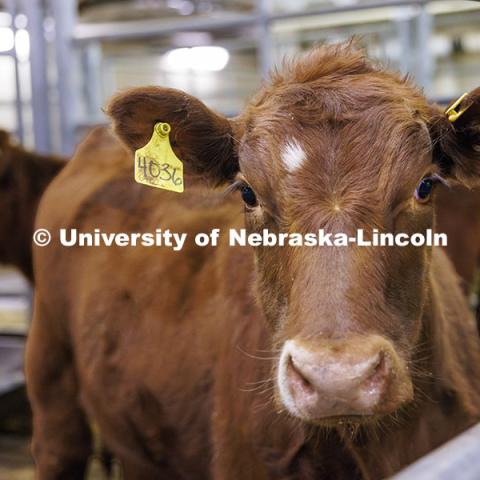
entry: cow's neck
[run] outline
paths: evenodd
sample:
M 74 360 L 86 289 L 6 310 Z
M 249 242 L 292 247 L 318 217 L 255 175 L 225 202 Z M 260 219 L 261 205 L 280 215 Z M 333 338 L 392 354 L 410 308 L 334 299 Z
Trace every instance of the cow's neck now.
M 476 326 L 453 272 L 443 252 L 433 252 L 431 273 L 426 287 L 427 298 L 422 321 L 422 330 L 418 343 L 418 358 L 411 363 L 424 362 L 423 371 L 414 376 L 415 400 L 404 410 L 373 427 L 361 427 L 354 431 L 346 426 L 337 428 L 337 432 L 346 449 L 340 452 L 349 466 L 352 458 L 364 479 L 384 478 L 393 474 L 466 428 L 480 415 L 480 351 Z M 338 449 L 331 440 L 338 437 L 321 431 L 311 440 L 310 427 L 301 428 L 299 424 L 295 432 L 304 431 L 297 454 L 290 458 L 291 462 L 298 462 L 301 457 L 307 456 L 314 465 L 317 458 L 323 458 L 324 450 Z M 351 478 L 356 478 L 353 468 Z M 323 470 L 327 460 L 323 459 Z M 269 346 L 259 345 L 264 349 Z
M 443 252 L 433 252 L 432 269 L 429 279 L 427 303 L 423 317 L 423 329 L 418 348 L 418 358 L 412 362 L 424 362 L 416 377 L 414 371 L 415 401 L 394 418 L 388 419 L 378 427 L 362 428 L 354 435 L 345 429 L 340 434 L 354 457 L 365 478 L 383 478 L 402 468 L 459 433 L 480 418 L 480 352 L 477 330 L 455 276 L 444 273 L 451 271 Z
M 424 335 L 432 353 L 432 368 L 434 393 L 439 392 L 443 396 L 454 397 L 458 404 L 458 410 L 463 412 L 470 417 L 480 417 L 480 343 L 476 323 L 473 315 L 470 311 L 460 286 L 460 281 L 443 251 L 436 249 L 433 256 L 429 282 L 430 299 L 428 311 L 430 315 L 424 319 Z

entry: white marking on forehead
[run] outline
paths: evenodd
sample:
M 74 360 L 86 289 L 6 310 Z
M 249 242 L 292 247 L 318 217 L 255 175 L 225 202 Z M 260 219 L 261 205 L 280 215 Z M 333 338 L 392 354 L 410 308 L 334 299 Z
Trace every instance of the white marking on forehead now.
M 292 139 L 293 140 L 288 141 L 284 147 L 282 153 L 282 159 L 284 164 L 288 171 L 292 172 L 299 168 L 304 161 L 306 157 L 305 151 L 303 149 L 296 140 Z

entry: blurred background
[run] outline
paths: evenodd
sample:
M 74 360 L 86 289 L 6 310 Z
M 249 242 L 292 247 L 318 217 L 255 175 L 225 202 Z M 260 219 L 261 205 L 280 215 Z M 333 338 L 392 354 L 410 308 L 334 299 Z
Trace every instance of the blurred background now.
M 417 1 L 397 0 L 49 0 L 0 0 L 0 68 L 2 83 L 0 91 L 0 126 L 17 132 L 22 142 L 41 151 L 70 154 L 84 127 L 103 121 L 101 108 L 112 93 L 124 87 L 151 84 L 167 85 L 183 89 L 201 98 L 210 106 L 226 114 L 236 114 L 269 69 L 284 57 L 306 49 L 322 41 L 335 42 L 358 34 L 371 56 L 381 59 L 402 72 L 410 72 L 432 99 L 447 101 L 473 86 L 480 73 L 480 2 L 464 0 Z
M 94 125 L 106 122 L 101 109 L 113 92 L 123 88 L 151 84 L 180 88 L 200 98 L 211 107 L 228 115 L 236 115 L 272 66 L 281 62 L 282 58 L 305 50 L 319 42 L 337 42 L 357 34 L 371 56 L 404 73 L 409 72 L 430 99 L 445 104 L 480 84 L 480 2 L 463 0 L 90 0 L 0 0 L 0 129 L 9 130 L 22 145 L 42 153 L 69 156 L 86 131 Z M 0 430 L 11 435 L 0 437 L 0 479 L 33 478 L 25 441 L 16 442 L 10 433 L 26 433 L 29 424 L 24 403 L 22 366 L 23 346 L 31 315 L 31 288 L 28 282 L 13 269 L 2 268 L 0 275 Z

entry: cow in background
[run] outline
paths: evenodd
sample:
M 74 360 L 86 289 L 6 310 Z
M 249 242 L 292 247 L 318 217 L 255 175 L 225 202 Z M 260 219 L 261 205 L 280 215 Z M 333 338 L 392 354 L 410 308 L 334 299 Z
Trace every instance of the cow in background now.
M 17 267 L 29 281 L 33 283 L 32 252 L 32 238 L 34 221 L 39 201 L 46 187 L 65 165 L 65 159 L 49 155 L 41 155 L 27 150 L 13 142 L 9 134 L 0 129 L 0 263 Z
M 462 281 L 462 287 L 472 306 L 476 310 L 477 328 L 480 333 L 480 208 L 480 189 L 471 189 L 457 185 L 450 188 L 442 187 L 436 199 L 437 215 L 437 231 L 447 233 L 448 237 L 447 253 Z
M 450 188 L 442 186 L 436 199 L 437 217 L 437 231 L 448 233 L 448 244 L 446 250 L 458 273 L 464 282 L 463 286 L 466 293 L 470 293 L 475 283 L 476 277 L 480 263 L 480 189 L 470 189 L 457 185 Z

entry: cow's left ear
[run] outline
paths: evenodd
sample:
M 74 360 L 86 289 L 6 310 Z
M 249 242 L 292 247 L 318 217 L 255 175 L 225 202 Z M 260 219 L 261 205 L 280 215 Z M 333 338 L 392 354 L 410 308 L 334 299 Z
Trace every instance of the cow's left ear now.
M 239 168 L 236 136 L 240 128 L 240 122 L 234 119 L 230 120 L 214 112 L 196 98 L 176 89 L 155 87 L 147 87 L 128 90 L 115 96 L 107 106 L 106 112 L 112 119 L 115 132 L 128 148 L 134 151 L 146 145 L 152 137 L 155 124 L 163 121 L 171 126 L 170 139 L 171 145 L 176 155 L 183 162 L 186 173 L 200 176 L 212 184 L 219 184 L 233 180 Z
M 434 162 L 440 165 L 443 173 L 447 176 L 455 179 L 468 186 L 475 186 L 480 185 L 480 87 L 462 97 L 448 108 L 444 113 L 438 113 L 434 115 L 430 124 L 430 129 L 434 146 L 433 153 Z

